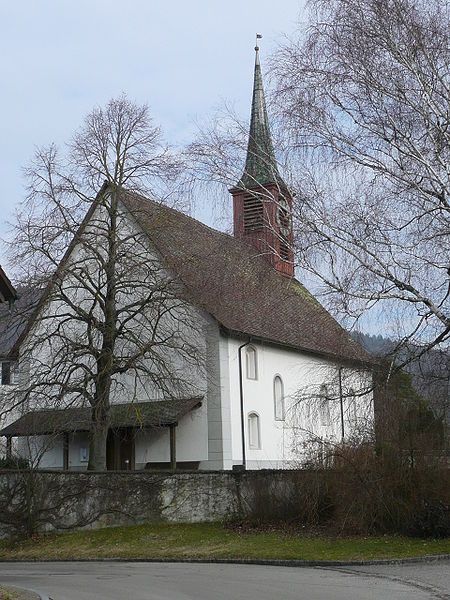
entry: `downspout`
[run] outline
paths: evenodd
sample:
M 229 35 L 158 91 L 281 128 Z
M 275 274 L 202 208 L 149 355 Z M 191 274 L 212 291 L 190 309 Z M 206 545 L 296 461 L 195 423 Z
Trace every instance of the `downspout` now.
M 241 345 L 238 349 L 239 376 L 240 405 L 241 429 L 242 455 L 242 462 L 241 469 L 246 471 L 246 458 L 245 435 L 245 427 L 244 404 L 243 374 L 242 363 L 242 350 L 251 343 L 249 339 L 247 342 Z
M 342 367 L 339 367 L 338 370 L 339 392 L 340 406 L 341 428 L 341 441 L 343 444 L 345 436 L 344 421 L 344 412 L 343 397 L 342 374 Z

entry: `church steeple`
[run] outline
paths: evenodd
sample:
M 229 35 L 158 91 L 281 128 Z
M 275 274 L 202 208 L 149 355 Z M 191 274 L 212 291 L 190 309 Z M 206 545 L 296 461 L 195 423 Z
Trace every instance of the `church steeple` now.
M 230 190 L 233 197 L 234 227 L 234 235 L 245 240 L 257 249 L 259 253 L 276 269 L 287 276 L 294 276 L 292 218 L 292 197 L 279 173 L 271 136 L 263 85 L 259 55 L 258 43 L 255 48 L 256 53 L 255 60 L 253 93 L 249 136 L 244 173 L 235 187 Z M 257 34 L 257 42 L 261 36 Z
M 255 51 L 254 81 L 249 136 L 247 150 L 247 154 L 244 172 L 238 184 L 244 188 L 254 187 L 259 184 L 263 186 L 270 183 L 279 183 L 281 187 L 286 187 L 279 174 L 271 135 L 269 122 L 266 105 L 260 61 L 259 54 L 259 48 L 256 44 Z

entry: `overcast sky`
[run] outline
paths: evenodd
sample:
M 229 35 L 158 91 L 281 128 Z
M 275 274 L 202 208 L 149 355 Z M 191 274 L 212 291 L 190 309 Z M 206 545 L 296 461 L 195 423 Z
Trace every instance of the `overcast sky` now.
M 2 27 L 0 50 L 2 93 L 0 98 L 2 121 L 0 141 L 0 172 L 2 184 L 0 234 L 5 235 L 5 222 L 12 217 L 14 208 L 24 195 L 22 168 L 32 156 L 35 148 L 53 142 L 62 143 L 67 140 L 93 106 L 106 104 L 107 100 L 124 92 L 133 100 L 148 103 L 155 121 L 162 125 L 166 138 L 175 145 L 190 142 L 195 130 L 195 122 L 208 118 L 223 101 L 230 102 L 241 116 L 246 118 L 250 109 L 255 32 L 262 32 L 261 49 L 262 61 L 285 36 L 293 33 L 302 17 L 302 0 L 225 0 L 130 0 L 126 3 L 108 0 L 0 0 L 0 20 Z

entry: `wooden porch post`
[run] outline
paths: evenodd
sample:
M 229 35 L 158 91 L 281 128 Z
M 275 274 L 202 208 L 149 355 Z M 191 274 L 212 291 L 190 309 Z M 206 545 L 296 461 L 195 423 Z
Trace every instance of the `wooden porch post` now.
M 69 445 L 70 441 L 68 432 L 64 432 L 63 435 L 63 470 L 68 472 L 69 468 Z
M 169 429 L 170 437 L 170 460 L 171 470 L 175 471 L 176 469 L 176 424 L 171 424 Z
M 6 439 L 6 458 L 11 459 L 12 455 L 12 438 L 11 436 L 7 436 Z
M 135 436 L 136 430 L 134 429 L 130 429 L 131 443 L 131 462 L 130 467 L 131 471 L 136 469 L 135 450 Z

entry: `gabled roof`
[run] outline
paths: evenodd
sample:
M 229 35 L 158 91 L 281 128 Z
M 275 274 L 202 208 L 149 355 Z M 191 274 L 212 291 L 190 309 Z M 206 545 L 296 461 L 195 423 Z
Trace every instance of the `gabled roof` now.
M 181 417 L 202 404 L 202 397 L 179 399 L 139 403 L 116 404 L 111 406 L 110 417 L 110 428 L 132 427 L 137 428 L 152 428 L 165 427 L 176 424 Z M 92 423 L 92 409 L 88 407 L 71 407 L 64 409 L 51 409 L 29 412 L 0 431 L 0 436 L 22 436 L 51 434 L 61 432 L 89 431 Z
M 7 303 L 0 304 L 0 358 L 7 358 L 24 331 L 32 314 L 36 308 L 43 291 L 28 289 L 19 289 L 17 293 L 17 299 L 11 309 Z
M 326 357 L 339 362 L 349 362 L 370 365 L 374 363 L 373 357 L 345 331 L 308 290 L 295 278 L 289 279 L 274 269 L 256 249 L 245 242 L 227 234 L 217 231 L 178 211 L 134 193 L 123 191 L 120 199 L 132 217 L 145 232 L 159 253 L 164 263 L 184 285 L 188 300 L 214 317 L 225 333 L 255 340 L 259 340 Z M 30 330 L 45 302 L 51 289 L 50 282 L 25 326 L 20 326 L 20 332 L 11 350 L 11 355 L 15 353 Z M 79 236 L 95 209 L 95 200 L 55 274 L 55 279 L 60 276 Z M 105 191 L 104 185 L 98 197 Z
M 213 229 L 180 212 L 135 194 L 124 192 L 121 200 L 140 226 L 146 232 L 167 266 L 182 281 L 188 292 L 189 299 L 216 319 L 225 331 L 329 357 L 336 360 L 358 362 L 369 364 L 373 362 L 372 358 L 336 321 L 298 280 L 285 277 L 272 267 L 254 248 L 243 241 Z
M 4 271 L 0 265 L 0 303 L 5 302 L 11 303 L 17 298 L 17 294 L 11 282 Z

